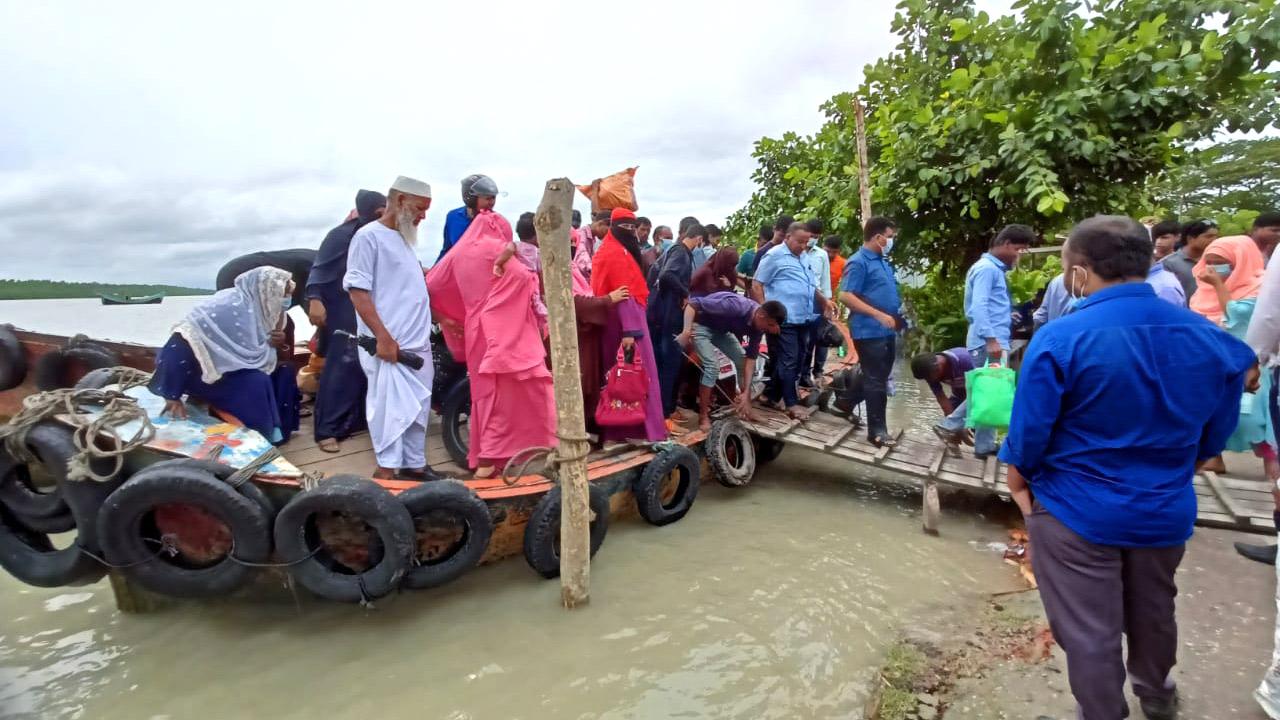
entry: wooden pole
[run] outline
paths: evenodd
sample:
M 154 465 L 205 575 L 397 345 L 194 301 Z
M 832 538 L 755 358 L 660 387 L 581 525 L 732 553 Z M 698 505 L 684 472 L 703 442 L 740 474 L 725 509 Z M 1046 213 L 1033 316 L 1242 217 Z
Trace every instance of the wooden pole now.
M 562 602 L 566 608 L 573 608 L 589 602 L 590 545 L 587 458 L 589 447 L 586 433 L 578 351 L 576 319 L 572 293 L 570 226 L 574 186 L 567 178 L 548 180 L 535 217 L 535 223 L 543 266 L 543 278 L 548 314 L 554 389 L 557 411 L 559 476 L 562 499 L 560 533 L 560 559 Z
M 864 228 L 871 215 L 870 187 L 864 111 L 862 104 L 856 96 L 853 101 L 856 127 L 861 215 L 861 224 Z

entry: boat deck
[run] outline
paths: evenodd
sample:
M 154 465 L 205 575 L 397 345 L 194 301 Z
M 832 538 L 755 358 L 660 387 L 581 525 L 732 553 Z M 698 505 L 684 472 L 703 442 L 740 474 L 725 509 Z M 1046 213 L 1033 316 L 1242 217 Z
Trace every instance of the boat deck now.
M 349 473 L 369 477 L 377 467 L 368 432 L 362 432 L 343 441 L 337 454 L 320 450 L 314 439 L 312 417 L 302 418 L 299 430 L 280 450 L 287 459 L 301 470 L 326 476 Z M 470 471 L 453 463 L 443 445 L 438 416 L 433 414 L 428 430 L 426 455 L 429 465 L 438 472 L 461 479 L 483 499 L 490 500 L 545 492 L 551 488 L 552 482 L 541 475 L 529 475 L 511 479 L 511 485 L 498 476 L 483 479 L 475 478 Z M 655 455 L 647 443 L 593 450 L 588 459 L 588 478 L 592 481 L 612 476 L 647 464 Z M 705 439 L 705 433 L 694 429 L 680 428 L 671 440 L 687 446 L 696 445 Z M 418 485 L 413 481 L 377 480 L 379 484 L 395 493 Z
M 892 448 L 877 448 L 867 441 L 864 432 L 845 419 L 825 412 L 816 412 L 806 419 L 796 421 L 776 409 L 756 408 L 761 417 L 758 422 L 748 424 L 749 429 L 758 436 L 805 447 L 864 465 L 879 467 L 921 479 L 928 495 L 929 485 L 934 484 L 995 493 L 1007 498 L 1009 491 L 1006 483 L 1007 467 L 995 458 L 979 459 L 969 450 L 948 450 L 934 437 L 899 431 L 897 445 Z M 1193 479 L 1199 507 L 1196 524 L 1269 534 L 1274 532 L 1272 486 L 1261 473 L 1261 461 L 1249 455 L 1228 453 L 1228 474 L 1200 473 Z

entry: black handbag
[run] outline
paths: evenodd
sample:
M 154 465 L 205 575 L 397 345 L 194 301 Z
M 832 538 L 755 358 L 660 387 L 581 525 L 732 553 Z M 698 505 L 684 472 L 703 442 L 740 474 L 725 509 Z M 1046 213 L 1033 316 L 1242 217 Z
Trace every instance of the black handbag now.
M 841 347 L 844 343 L 844 336 L 832 320 L 823 319 L 823 324 L 817 336 L 817 342 L 819 346 L 827 348 L 836 348 Z

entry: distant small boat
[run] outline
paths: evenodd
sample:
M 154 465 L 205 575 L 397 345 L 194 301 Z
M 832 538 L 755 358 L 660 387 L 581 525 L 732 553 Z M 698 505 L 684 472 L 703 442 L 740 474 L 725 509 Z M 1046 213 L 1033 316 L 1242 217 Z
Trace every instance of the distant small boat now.
M 140 296 L 127 296 L 114 293 L 104 292 L 98 294 L 103 305 L 126 305 L 149 304 L 157 304 L 161 303 L 165 296 L 165 292 L 161 291 L 156 293 Z

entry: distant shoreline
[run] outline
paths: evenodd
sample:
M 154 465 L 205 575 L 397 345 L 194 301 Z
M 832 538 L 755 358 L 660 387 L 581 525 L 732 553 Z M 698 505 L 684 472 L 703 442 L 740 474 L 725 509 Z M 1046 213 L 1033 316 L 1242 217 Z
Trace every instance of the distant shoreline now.
M 95 298 L 104 293 L 135 297 L 163 292 L 167 296 L 193 296 L 213 294 L 213 290 L 172 285 L 71 282 L 44 280 L 22 280 L 0 279 L 0 300 L 80 299 Z

